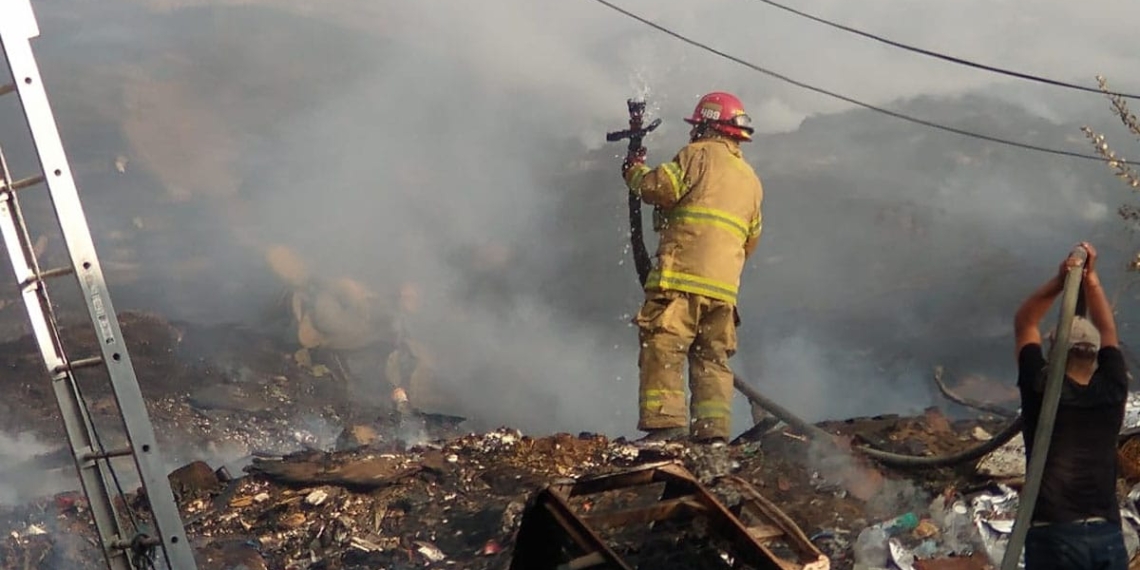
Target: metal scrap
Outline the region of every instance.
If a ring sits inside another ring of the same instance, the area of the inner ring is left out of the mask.
[[[417,551],[425,557],[429,562],[439,562],[446,559],[446,555],[437,547],[430,543],[422,541],[414,541],[417,547]]]
[[[1018,495],[1016,491],[1007,486],[999,484],[995,490],[981,493],[973,498],[971,502],[972,517],[980,547],[988,557],[992,564],[1001,565],[1016,516],[1018,505]]]
[[[532,569],[583,568],[600,564],[626,569],[651,565],[655,568],[712,567],[828,570],[830,562],[784,514],[747,482],[738,478],[725,478],[741,499],[739,509],[748,511],[754,523],[747,526],[676,460],[608,475],[549,485],[532,496],[518,534],[511,565],[512,570]],[[776,552],[789,546],[794,557],[781,556]]]

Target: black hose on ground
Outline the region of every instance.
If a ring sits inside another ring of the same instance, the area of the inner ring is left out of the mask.
[[[941,468],[979,459],[1008,442],[1019,433],[1022,427],[1022,419],[1019,414],[997,434],[990,439],[974,447],[953,454],[942,456],[913,456],[889,452],[866,446],[858,446],[854,448],[866,456],[887,466],[899,468]],[[834,437],[824,430],[801,419],[780,405],[764,396],[753,387],[738,377],[734,377],[735,388],[754,403],[814,441],[828,442]]]
[[[947,467],[977,460],[997,449],[1012,439],[1021,432],[1023,423],[1022,416],[1018,415],[997,434],[990,439],[974,447],[953,454],[941,456],[912,456],[888,452],[866,446],[860,446],[856,448],[866,456],[888,466],[898,468],[920,468],[929,469]]]
[[[833,436],[824,430],[812,424],[801,419],[785,408],[764,396],[752,386],[747,383],[738,376],[734,376],[734,387],[749,400],[812,440],[824,442],[832,440]]]

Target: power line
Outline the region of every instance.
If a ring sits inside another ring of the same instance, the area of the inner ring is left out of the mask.
[[[1035,145],[969,131],[904,114],[871,104],[831,91],[802,82],[752,63],[690,38],[613,4],[606,0],[593,0],[603,5],[635,20],[693,46],[709,52],[758,72],[807,90],[832,97],[872,111],[887,115],[902,120],[940,130],[1004,145],[1050,154],[1103,162],[1104,158],[1099,156]]]
[[[1140,95],[1109,91],[1104,91],[1100,89],[1048,78],[989,65],[909,45],[822,18],[770,0],[757,0],[804,18],[844,31],[877,41],[890,46],[957,64],[1017,78],[1065,88],[1088,92],[1118,96],[1133,99],[1140,99]]]

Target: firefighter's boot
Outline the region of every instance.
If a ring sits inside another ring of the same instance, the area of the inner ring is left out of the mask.
[[[681,441],[687,438],[688,434],[688,429],[681,427],[676,427],[672,428],[662,428],[645,430],[648,434],[636,441],[640,442],[651,443],[658,442],[672,442]]]

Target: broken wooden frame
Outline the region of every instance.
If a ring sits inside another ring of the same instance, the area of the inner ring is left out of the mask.
[[[627,570],[650,567],[621,557],[617,549],[602,537],[602,529],[639,528],[658,539],[665,538],[671,527],[681,529],[703,528],[709,536],[702,555],[722,568],[742,569],[747,568],[782,570],[829,570],[829,559],[817,549],[791,519],[743,479],[732,477],[721,479],[739,493],[742,500],[736,511],[755,523],[748,526],[715,498],[695,477],[675,460],[646,466],[620,473],[588,478],[573,482],[551,484],[533,495],[524,514],[517,536],[510,570],[576,570],[604,568]],[[653,502],[645,505],[592,514],[588,508],[573,509],[572,504],[601,494],[640,491],[662,483],[663,489]],[[781,558],[769,547],[777,538],[794,551],[795,560]],[[649,550],[648,539],[634,548]]]

